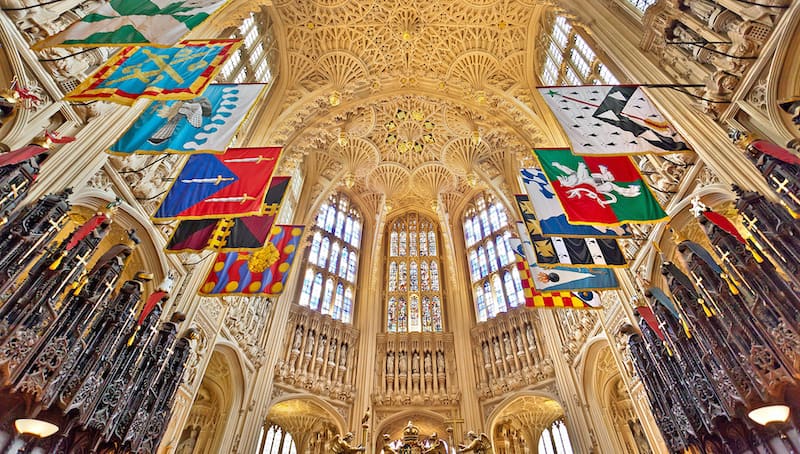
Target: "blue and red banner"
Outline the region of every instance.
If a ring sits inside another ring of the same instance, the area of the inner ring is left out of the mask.
[[[189,158],[153,217],[154,220],[196,219],[236,217],[262,214],[263,203],[272,175],[281,152],[280,147],[268,147],[264,148],[232,148],[221,154],[195,154]]]
[[[273,229],[269,242],[265,248],[252,252],[239,252],[219,253],[213,266],[204,284],[200,286],[199,294],[203,296],[226,296],[230,295],[259,296],[274,296],[280,294],[283,290],[302,237],[304,227],[299,225],[275,225]]]

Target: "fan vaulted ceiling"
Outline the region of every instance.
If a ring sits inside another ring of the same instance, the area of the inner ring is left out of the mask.
[[[282,57],[277,84],[283,87],[283,98],[269,101],[275,110],[268,140],[286,147],[287,162],[305,165],[305,176],[318,178],[318,188],[330,182],[340,182],[374,198],[384,197],[396,207],[419,203],[427,208],[432,200],[450,200],[449,194],[461,194],[481,181],[490,184],[498,175],[513,179],[520,159],[528,155],[531,146],[557,143],[544,122],[536,113],[534,96],[536,47],[546,7],[541,2],[500,0],[444,1],[415,0],[405,1],[294,0],[274,2],[272,11],[279,37]]]

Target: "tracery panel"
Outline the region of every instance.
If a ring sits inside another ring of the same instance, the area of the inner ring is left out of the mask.
[[[389,251],[386,271],[387,293],[386,332],[439,332],[443,331],[442,298],[439,275],[438,232],[436,224],[430,219],[416,213],[409,213],[394,220],[388,227]]]
[[[313,232],[311,243],[306,259],[306,269],[298,300],[301,305],[328,315],[349,324],[352,318],[352,305],[356,283],[362,214],[353,206],[349,198],[343,194],[332,195],[321,207],[314,223],[310,228]]]

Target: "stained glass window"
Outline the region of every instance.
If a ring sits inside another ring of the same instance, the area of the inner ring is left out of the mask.
[[[333,289],[334,285],[332,279],[328,278],[326,282],[323,299],[321,311],[324,313],[332,313],[332,308],[331,306],[333,294]]]
[[[304,279],[298,300],[299,304],[310,307],[345,323],[351,323],[353,299],[356,284],[362,215],[345,194],[334,194],[319,209],[315,222],[310,228],[313,232],[311,243],[306,259]]]
[[[508,240],[516,233],[509,224],[509,216],[504,206],[489,193],[483,193],[476,196],[464,212],[462,222],[467,248],[468,263],[475,302],[478,321],[484,321],[510,309],[524,303],[524,298],[519,273],[516,269],[516,261]],[[475,219],[480,219],[483,227],[475,228]],[[470,228],[476,237],[470,238]]]
[[[389,244],[389,253],[387,269],[387,310],[386,327],[388,332],[439,332],[443,330],[441,296],[437,239],[437,224],[432,220],[416,213],[408,213],[397,218],[387,224],[387,236]]]
[[[581,35],[563,16],[556,16],[552,21],[549,36],[544,38],[544,59],[540,76],[543,85],[580,85],[603,84],[618,84],[619,82],[597,56],[589,44]],[[633,3],[638,3],[634,0],[627,0]]]
[[[562,419],[557,419],[547,428],[545,428],[540,437],[538,444],[538,452],[549,454],[573,454],[573,450],[566,427]]]

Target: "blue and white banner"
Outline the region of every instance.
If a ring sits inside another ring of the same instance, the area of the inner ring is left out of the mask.
[[[248,114],[266,86],[265,84],[213,84],[208,87],[202,95],[190,100],[164,101],[152,102],[132,126],[110,149],[110,153],[127,155],[133,153],[155,154],[164,152],[171,153],[223,153],[229,145],[240,125]]]

